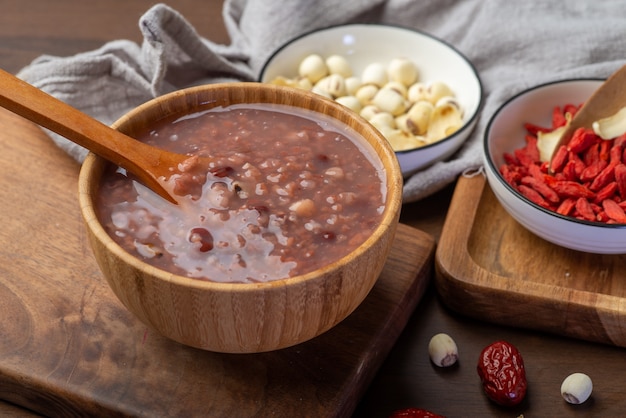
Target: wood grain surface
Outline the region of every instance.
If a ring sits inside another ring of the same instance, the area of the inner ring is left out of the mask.
[[[0,296],[3,319],[0,323],[0,398],[46,415],[201,416],[265,416],[275,413],[279,416],[342,416],[349,415],[400,333],[428,284],[434,251],[434,240],[430,235],[404,225],[400,226],[391,257],[373,290],[362,305],[342,323],[316,339],[289,349],[255,355],[224,355],[190,348],[171,341],[146,328],[121,305],[110,290],[98,269],[87,242],[77,203],[77,164],[55,147],[39,128],[1,109],[0,164],[3,168],[3,180],[0,184],[0,199],[3,203],[3,246],[0,252]]]
[[[626,371],[625,349],[614,345],[591,342],[485,320],[478,320],[451,310],[431,284],[364,394],[352,418],[388,417],[392,411],[407,407],[423,407],[448,417],[571,417],[620,417],[626,410],[626,391],[623,384]],[[49,242],[49,234],[73,237],[72,225],[80,225],[77,204],[70,199],[50,202],[50,195],[73,195],[78,166],[60,151],[55,149],[37,128],[0,112],[0,160],[6,161],[5,153],[19,157],[6,169],[0,166],[0,198],[19,199],[22,203],[0,204],[2,224],[0,231],[0,277],[5,277],[8,271],[17,271],[18,281],[49,283],[52,288],[61,282],[57,275],[80,279],[84,274],[62,266],[84,261],[89,253],[68,255],[55,260],[46,254],[52,247],[58,253],[59,241]],[[29,0],[3,2],[0,17],[0,67],[14,73],[41,54],[68,55],[100,47],[103,43],[115,39],[141,40],[136,20],[154,3],[150,0]],[[101,320],[102,314],[91,314],[92,320],[79,321],[67,312],[66,304],[97,299],[106,289],[101,282],[88,275],[81,297],[69,292],[64,303],[35,295],[31,297],[44,301],[47,311],[56,311],[56,336],[36,348],[28,341],[29,323],[20,333],[17,344],[0,342],[0,351],[19,367],[46,351],[63,350],[67,355],[47,359],[48,372],[41,380],[53,380],[67,368],[81,343],[69,338],[69,328],[80,326],[95,344],[102,344],[90,334],[91,325]],[[501,408],[482,395],[476,372],[476,361],[481,349],[496,339],[506,339],[515,344],[524,356],[529,384],[527,399],[516,409]],[[429,197],[403,206],[401,221],[438,238],[444,233],[444,221],[452,198],[457,196],[454,183]],[[222,0],[177,0],[172,5],[195,25],[200,34],[219,43],[229,43],[221,14]],[[455,338],[460,350],[459,366],[444,371],[431,365],[426,351],[429,339],[437,332],[446,332]],[[20,381],[18,386],[2,385],[2,394],[20,401],[20,405],[39,405],[38,411],[59,401],[51,396],[47,397],[33,381],[2,370],[0,376]],[[558,392],[562,378],[575,371],[587,372],[595,382],[591,400],[582,405],[567,405]],[[71,374],[81,376],[85,391],[110,377],[110,369],[102,366],[98,371],[74,369]],[[61,226],[50,214],[48,223],[21,224],[19,209],[26,213],[25,220],[51,209],[72,222]],[[5,400],[0,402],[0,417],[33,417],[39,415]],[[0,336],[16,319],[14,312],[0,320]],[[36,164],[32,157],[42,155],[47,159],[45,169],[30,168]],[[29,191],[43,193],[41,200],[24,199],[21,195]],[[149,376],[134,379],[132,386],[140,387]],[[121,393],[129,388],[111,386],[110,391]],[[471,187],[483,188],[481,181],[471,181]],[[5,313],[5,299],[0,299],[0,313]],[[48,183],[38,177],[54,173]],[[461,213],[465,220],[471,224],[472,215]],[[90,358],[112,355],[101,351]],[[340,368],[344,356],[334,357]],[[327,399],[328,392],[320,391],[320,399]],[[313,362],[308,374],[315,372],[317,363]],[[223,392],[216,392],[208,400],[216,399]],[[90,261],[86,261],[85,271],[93,267]],[[251,393],[243,391],[242,404],[246,405],[244,397]],[[91,374],[91,383],[83,377]],[[232,382],[224,379],[224,386]]]
[[[626,347],[626,284],[623,273],[626,268],[626,255],[600,255],[574,251],[550,243],[529,232],[515,221],[501,206],[481,176],[472,179],[464,178],[459,179],[436,254],[437,287],[445,303],[456,311],[476,318],[506,325],[543,331],[576,338]]]

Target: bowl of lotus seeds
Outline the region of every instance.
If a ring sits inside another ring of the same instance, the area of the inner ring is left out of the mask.
[[[429,34],[398,26],[375,24],[348,24],[329,27],[303,34],[279,47],[267,60],[260,73],[260,82],[308,90],[340,103],[357,113],[378,129],[387,139],[396,153],[402,172],[406,176],[449,158],[461,147],[475,127],[483,101],[483,87],[475,67],[463,54],[449,44]]]

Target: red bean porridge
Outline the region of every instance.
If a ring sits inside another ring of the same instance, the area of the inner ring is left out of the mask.
[[[180,197],[178,206],[167,202],[128,176],[123,169],[112,167],[104,174],[97,201],[98,215],[106,230],[119,245],[147,263],[174,273],[219,282],[260,282],[281,279],[307,273],[343,257],[364,242],[380,222],[385,203],[385,172],[370,145],[356,139],[358,135],[346,125],[311,111],[279,105],[259,104],[232,106],[207,110],[160,124],[138,139],[156,146],[192,156],[166,183]],[[196,156],[211,156],[211,167],[200,167]]]

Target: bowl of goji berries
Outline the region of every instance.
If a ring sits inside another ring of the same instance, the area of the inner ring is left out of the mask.
[[[600,254],[626,254],[626,133],[604,140],[590,126],[576,130],[567,146],[555,152],[551,163],[555,141],[585,101],[599,88],[603,81],[598,79],[571,79],[542,84],[521,92],[508,100],[494,113],[485,130],[483,153],[487,180],[496,197],[505,210],[524,227],[536,235],[554,244],[574,250]]]

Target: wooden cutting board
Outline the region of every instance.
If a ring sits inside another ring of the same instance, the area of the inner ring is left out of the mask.
[[[0,398],[46,415],[65,416],[139,416],[284,417],[349,416],[404,327],[429,282],[435,247],[433,236],[401,224],[388,263],[374,288],[360,307],[337,327],[306,343],[276,352],[248,355],[217,354],[187,347],[163,338],[140,323],[116,299],[98,270],[85,236],[77,200],[78,165],[55,146],[36,126],[0,109],[0,214],[2,221],[0,235]]]
[[[444,303],[454,310],[471,317],[500,324],[537,330],[592,341],[626,347],[626,255],[597,255],[567,249],[547,242],[524,229],[502,208],[483,176],[460,178],[456,187],[435,256],[436,272],[436,286]]]

